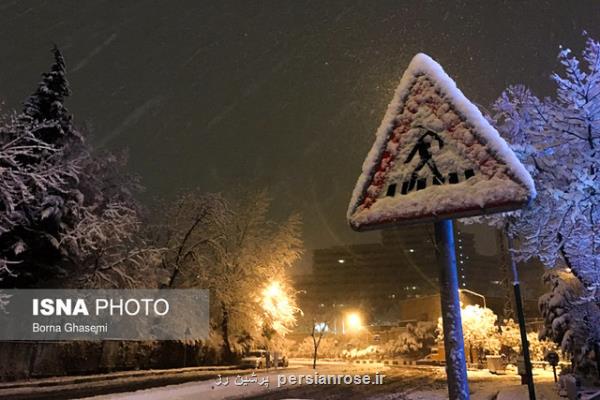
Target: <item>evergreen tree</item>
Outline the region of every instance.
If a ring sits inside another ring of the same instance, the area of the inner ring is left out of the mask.
[[[45,142],[51,144],[64,145],[70,141],[74,140],[78,142],[82,140],[80,134],[73,128],[72,117],[64,105],[64,101],[71,93],[66,75],[66,66],[64,58],[59,50],[55,45],[53,49],[54,63],[51,67],[50,72],[42,73],[42,79],[36,90],[24,103],[23,113],[21,114],[21,118],[39,124],[43,124],[41,128],[36,130],[36,136]]]
[[[25,121],[14,114],[0,119],[0,285],[10,287],[21,283],[28,285],[33,281],[34,271],[46,271],[45,266],[55,263],[60,257],[57,251],[58,239],[56,235],[61,223],[60,207],[64,202],[60,194],[68,193],[70,184],[77,176],[80,167],[78,162],[64,157],[63,149],[44,142],[34,135],[39,125],[30,121]]]
[[[153,274],[149,269],[158,262],[159,250],[147,244],[142,231],[138,206],[133,197],[139,186],[138,181],[123,173],[126,159],[107,153],[94,158],[76,128],[63,102],[70,93],[64,59],[56,46],[53,51],[55,61],[50,72],[44,74],[36,92],[26,100],[23,113],[4,118],[0,123],[0,287],[59,286],[86,287],[152,287]]]

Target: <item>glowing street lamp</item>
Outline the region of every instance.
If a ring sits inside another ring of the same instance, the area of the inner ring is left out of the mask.
[[[362,319],[360,315],[356,312],[351,312],[346,315],[346,329],[350,332],[356,332],[360,331],[363,327]]]

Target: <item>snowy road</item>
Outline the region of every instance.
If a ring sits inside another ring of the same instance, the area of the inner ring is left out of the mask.
[[[85,400],[167,400],[192,400],[243,399],[260,400],[305,399],[359,400],[442,400],[447,398],[446,379],[443,368],[431,367],[389,367],[378,364],[361,365],[336,362],[320,365],[317,369],[319,376],[332,375],[339,375],[363,376],[367,374],[371,376],[384,375],[383,384],[319,384],[307,383],[305,378],[303,384],[289,384],[290,377],[314,376],[314,371],[307,365],[296,366],[290,369],[265,372],[254,375],[230,376],[227,386],[214,379],[167,386],[131,392],[111,394],[85,398]],[[487,400],[496,398],[502,389],[512,400],[526,398],[526,387],[520,385],[520,378],[514,374],[499,376],[490,374],[486,369],[481,371],[469,371],[469,381],[472,400]],[[554,400],[559,398],[554,396],[549,372],[538,370],[535,377],[539,400]],[[277,385],[285,380],[286,385]],[[268,380],[269,386],[263,384]],[[243,385],[245,378],[247,385]]]
[[[157,400],[161,399],[178,400],[195,400],[199,399],[208,400],[232,398],[244,398],[264,395],[277,390],[277,385],[278,379],[283,379],[283,375],[288,379],[290,375],[312,374],[312,369],[304,366],[285,370],[271,371],[267,373],[247,374],[239,377],[237,381],[240,385],[236,385],[236,376],[232,376],[228,377],[227,384],[223,384],[226,378],[218,379],[174,385],[131,392],[112,394],[84,398],[87,400],[107,400],[111,399],[132,400]],[[242,379],[252,380],[247,385],[243,385]],[[269,382],[267,386],[264,382]]]
[[[281,399],[290,397],[321,398],[326,392],[328,396],[338,396],[345,399],[358,398],[363,399],[374,393],[408,392],[431,385],[437,380],[439,389],[445,387],[443,371],[439,369],[419,368],[391,368],[378,364],[359,365],[342,362],[328,362],[318,367],[316,372],[307,365],[300,365],[284,370],[271,371],[266,373],[248,374],[241,376],[230,376],[226,386],[218,379],[167,386],[131,392],[110,394],[85,398],[87,400],[107,400],[111,399],[132,400],[152,400],[167,399],[172,400],[259,399]],[[333,384],[306,382],[307,377],[313,377],[340,376],[340,382]],[[356,384],[354,378],[370,376],[370,382]],[[354,381],[345,385],[343,378],[350,375]],[[382,385],[375,381],[375,376],[382,376]],[[303,376],[302,384],[292,381]],[[244,379],[248,380],[247,385],[243,385]],[[268,381],[268,387],[264,383]]]

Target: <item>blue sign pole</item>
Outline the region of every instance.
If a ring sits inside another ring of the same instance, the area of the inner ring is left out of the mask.
[[[435,223],[435,230],[436,252],[440,268],[439,282],[440,288],[441,307],[444,335],[444,341],[446,364],[447,382],[450,400],[469,400],[469,394],[463,336],[457,274],[453,227],[453,220],[447,219]]]

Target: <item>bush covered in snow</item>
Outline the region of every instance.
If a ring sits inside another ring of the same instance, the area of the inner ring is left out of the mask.
[[[545,283],[549,286],[551,291],[543,295],[539,300],[539,307],[545,324],[540,334],[540,338],[552,340],[559,345],[563,352],[570,356],[574,370],[583,374],[596,376],[596,368],[595,358],[596,346],[600,341],[600,314],[598,310],[598,299],[591,295],[578,278],[568,269],[562,268],[548,271],[544,276]]]
[[[511,319],[503,321],[498,334],[498,340],[500,344],[500,354],[505,355],[508,361],[512,363],[516,363],[518,357],[521,352],[521,339],[519,325],[514,321]],[[531,361],[544,361],[546,354],[550,351],[556,351],[557,347],[555,343],[549,340],[541,339],[536,331],[527,332],[527,339],[529,346]]]
[[[436,340],[437,330],[437,326],[434,322],[421,321],[414,324],[408,324],[405,330],[398,332],[397,337],[386,342],[382,347],[382,351],[387,355],[391,357],[400,356],[406,356],[415,358],[419,358],[429,353]]]

